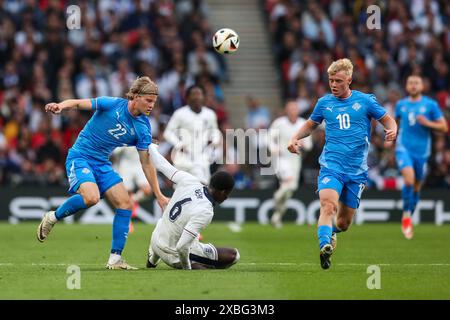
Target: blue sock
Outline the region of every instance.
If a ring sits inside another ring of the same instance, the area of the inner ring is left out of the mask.
[[[405,185],[402,190],[403,207],[403,211],[411,211],[413,196],[413,187],[408,185]]]
[[[415,192],[414,190],[412,198],[411,213],[412,214],[413,214],[419,201],[420,201],[420,190],[419,192]]]
[[[125,246],[126,241],[128,234],[132,211],[124,209],[116,209],[116,211],[113,222],[112,242],[112,246],[111,253],[117,254],[121,254]]]
[[[343,231],[341,230],[337,227],[337,226],[333,224],[332,227],[332,233],[339,233]]]
[[[76,194],[71,197],[65,201],[62,205],[57,208],[55,215],[58,221],[66,217],[74,214],[80,210],[85,209],[87,208],[81,195],[80,194]]]
[[[320,249],[326,244],[330,244],[331,240],[332,233],[332,229],[331,227],[326,225],[321,225],[323,226],[318,226],[318,230],[317,232],[319,241]]]

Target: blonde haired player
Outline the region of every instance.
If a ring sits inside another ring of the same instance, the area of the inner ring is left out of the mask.
[[[371,120],[375,119],[381,123],[385,129],[385,140],[390,141],[396,140],[397,128],[395,120],[382,108],[373,95],[349,89],[352,79],[353,65],[349,59],[340,59],[333,62],[328,69],[329,85],[332,92],[319,99],[310,117],[292,138],[288,146],[289,152],[298,153],[301,146],[300,140],[306,138],[320,124],[324,121],[326,142],[319,160],[321,168],[318,180],[318,190],[320,201],[320,213],[317,233],[319,241],[321,268],[328,269],[331,265],[331,256],[335,248],[336,233],[347,230],[350,226],[360,202],[360,198],[368,177],[367,157],[370,145]],[[336,225],[333,226],[333,218],[336,218]]]
[[[296,154],[290,153],[285,146],[289,144],[290,138],[296,133],[306,120],[300,117],[298,107],[296,101],[288,101],[285,106],[285,111],[286,115],[275,119],[270,128],[270,148],[272,160],[275,165],[275,172],[279,181],[279,189],[274,193],[275,209],[274,213],[271,218],[271,222],[274,227],[278,228],[282,228],[282,219],[286,209],[286,203],[298,187],[298,183],[302,164],[302,157]],[[312,149],[312,141],[311,137],[307,137],[302,141],[303,145],[302,149],[308,151]]]
[[[221,171],[216,172],[211,178],[209,185],[202,184],[199,179],[188,173],[175,168],[163,157],[159,153],[154,143],[149,148],[150,157],[156,168],[169,179],[174,182],[175,190],[168,205],[153,231],[148,252],[147,267],[152,268],[156,267],[160,259],[173,268],[183,269],[228,268],[235,264],[240,258],[238,250],[233,248],[217,248],[213,245],[201,243],[198,239],[199,232],[209,225],[214,215],[214,206],[226,200],[234,186],[234,179],[229,173]]]
[[[215,146],[219,144],[221,140],[221,135],[218,129],[217,118],[214,111],[204,106],[205,94],[203,88],[197,85],[193,85],[187,89],[186,94],[188,104],[175,111],[169,121],[164,133],[164,139],[174,146],[174,153],[173,162],[175,167],[190,173],[206,184],[208,183],[211,175],[210,171],[211,157],[213,155],[208,152],[208,145]]]
[[[45,106],[45,111],[57,114],[64,110],[74,108],[94,111],[94,114],[80,133],[75,143],[69,151],[66,161],[66,169],[69,182],[69,192],[72,196],[54,211],[46,212],[37,230],[37,239],[41,242],[45,241],[53,227],[58,221],[79,211],[97,204],[101,198],[106,197],[116,209],[112,229],[112,242],[110,256],[106,265],[107,269],[135,269],[122,259],[122,253],[128,235],[132,204],[128,193],[124,186],[122,179],[113,169],[109,158],[114,149],[121,146],[135,146],[138,151],[142,169],[157,198],[158,203],[163,210],[167,204],[168,200],[160,191],[155,169],[149,157],[148,148],[152,141],[151,127],[147,117],[152,110],[157,100],[158,92],[158,87],[150,78],[145,76],[137,79],[133,82],[127,95],[127,99],[115,97],[101,97],[89,99],[71,99],[58,103],[50,103]]]

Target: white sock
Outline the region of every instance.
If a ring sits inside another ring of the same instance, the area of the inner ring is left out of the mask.
[[[109,264],[111,265],[116,263],[121,259],[121,255],[113,253],[111,253],[109,258],[108,263]]]

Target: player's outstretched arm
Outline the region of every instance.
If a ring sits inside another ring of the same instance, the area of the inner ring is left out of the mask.
[[[388,141],[395,141],[397,136],[397,125],[396,121],[389,115],[387,114],[378,120],[383,126],[385,131],[385,140]]]
[[[157,149],[157,145],[152,143],[149,147],[149,152],[150,158],[155,168],[170,180],[171,180],[174,175],[178,170],[172,165],[161,155]]]
[[[69,109],[76,108],[82,110],[91,110],[92,108],[92,104],[90,99],[69,99],[59,103],[54,103],[54,102],[46,104],[45,109],[46,112],[51,112],[55,114],[59,113],[65,109]]]
[[[300,150],[303,146],[303,144],[300,140],[304,138],[309,136],[312,132],[319,124],[310,119],[308,119],[299,129],[298,131],[291,139],[288,146],[287,145],[288,150],[292,153],[300,154]]]
[[[139,155],[142,168],[147,179],[154,193],[158,203],[163,211],[170,200],[164,196],[161,191],[159,185],[155,168],[151,160],[147,151],[138,150]]]

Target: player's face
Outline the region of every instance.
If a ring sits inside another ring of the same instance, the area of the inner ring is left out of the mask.
[[[157,99],[157,95],[145,95],[143,96],[138,96],[136,99],[136,107],[141,114],[149,115],[153,109]]]
[[[289,102],[286,106],[286,114],[289,119],[294,119],[298,118],[299,112],[297,105],[295,102]]]
[[[349,87],[351,83],[351,77],[347,76],[344,71],[340,71],[333,75],[329,75],[329,84],[332,94],[337,97],[340,98],[346,97],[349,91]]]
[[[193,88],[190,92],[188,99],[188,103],[191,107],[198,108],[202,107],[204,104],[204,96],[203,91],[199,88]]]
[[[407,78],[406,89],[409,95],[414,96],[416,96],[422,93],[423,89],[423,83],[421,78],[416,76],[411,76]]]

